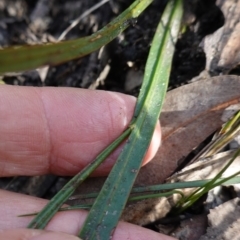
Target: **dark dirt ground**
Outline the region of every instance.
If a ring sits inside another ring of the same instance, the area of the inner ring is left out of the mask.
[[[8,84],[31,86],[62,86],[99,89],[122,92],[137,96],[150,44],[157,24],[166,3],[165,1],[156,1],[138,18],[136,23],[105,47],[102,55],[97,52],[93,53],[88,56],[58,66],[50,67],[44,82],[35,70],[19,74],[13,73],[2,78]],[[55,41],[71,22],[99,1],[95,0],[82,1],[72,0],[67,1],[57,0],[0,0],[0,47],[23,44],[31,44]],[[203,50],[200,46],[200,42],[206,35],[211,33],[223,25],[224,21],[223,14],[215,5],[215,0],[188,0],[186,4],[185,24],[187,23],[186,31],[182,33],[177,44],[171,74],[169,90],[188,83],[193,78],[198,76],[200,72],[204,70],[206,59]],[[0,179],[0,187],[19,192],[50,199],[69,178],[54,176],[9,178]],[[66,39],[73,39],[91,34],[104,26],[128,6],[133,0],[112,0],[86,17],[67,35]],[[110,70],[106,76],[97,81],[107,65]]]

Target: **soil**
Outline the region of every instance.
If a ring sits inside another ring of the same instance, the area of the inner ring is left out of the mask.
[[[46,77],[41,77],[38,71],[34,70],[21,73],[12,73],[2,77],[6,84],[32,86],[64,86],[82,88],[89,88],[121,92],[137,96],[139,91],[143,72],[152,38],[165,5],[167,1],[154,1],[152,5],[138,18],[136,22],[117,38],[105,47],[101,55],[99,50],[85,57],[56,66],[51,66]],[[95,0],[82,1],[72,0],[67,1],[59,0],[1,0],[0,5],[0,48],[14,45],[44,43],[56,41],[61,34],[74,20],[99,1]],[[215,4],[215,0],[188,0],[185,4],[184,30],[180,36],[176,47],[170,79],[169,90],[190,82],[192,78],[196,77],[205,69],[206,57],[200,43],[205,36],[217,30],[224,22],[223,14]],[[68,179],[66,178],[49,175],[47,176],[30,178],[26,177],[8,178],[0,179],[0,187],[44,198],[51,198]],[[104,26],[131,4],[132,0],[112,0],[81,20],[79,24],[68,33],[65,39],[74,39],[88,35],[98,30]],[[108,64],[110,71],[101,81],[97,80]]]

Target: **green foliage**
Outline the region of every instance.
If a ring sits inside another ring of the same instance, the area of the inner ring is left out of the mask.
[[[181,23],[181,19],[183,14],[183,0],[170,0],[167,5],[157,28],[152,44],[145,70],[144,79],[141,91],[137,101],[134,116],[128,129],[96,158],[94,162],[89,165],[73,178],[46,206],[32,221],[28,227],[41,229],[44,228],[52,217],[86,177],[118,146],[127,138],[127,142],[96,200],[79,235],[83,239],[110,239],[128,199],[133,185],[151,140],[157,122],[159,117],[165,96],[167,90],[173,55]],[[105,27],[91,36],[79,39],[52,44],[18,47],[10,48],[0,51],[0,73],[25,70],[46,65],[54,65],[80,57],[90,53],[98,49],[109,42],[129,26],[132,18],[137,18],[153,0],[135,0],[131,6]],[[172,191],[165,194],[172,194],[177,191]]]
[[[151,140],[157,122],[159,117],[168,84],[169,77],[175,45],[180,27],[183,11],[182,0],[169,1],[157,28],[152,44],[145,69],[144,78],[140,94],[136,106],[133,119],[131,123],[132,131],[123,150],[103,186],[95,202],[79,235],[83,239],[109,239],[113,232],[121,215],[141,165]]]
[[[107,25],[102,29],[95,33],[90,36],[73,40],[65,41],[57,43],[53,43],[30,46],[25,46],[11,47],[0,51],[0,74],[8,72],[28,70],[46,65],[54,65],[62,63],[71,60],[82,57],[100,48],[105,45],[111,41],[115,38],[131,24],[131,20],[138,17],[153,0],[135,0],[133,4],[115,19]]]

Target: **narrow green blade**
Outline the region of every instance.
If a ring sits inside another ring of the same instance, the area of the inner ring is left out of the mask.
[[[54,215],[67,200],[74,192],[79,185],[106,159],[112,151],[116,149],[130,133],[132,129],[126,129],[121,135],[104,150],[96,157],[96,159],[89,164],[81,171],[76,175],[61,189],[37,215],[33,220],[29,223],[28,228],[42,229],[46,228],[45,227]]]
[[[180,26],[183,11],[182,0],[171,1],[169,1],[155,34],[145,70],[144,81],[140,96],[138,100],[132,125],[133,129],[124,148],[105,183],[92,208],[91,209],[83,228],[79,234],[80,238],[91,240],[103,240],[110,239],[121,215],[140,167],[149,145],[157,122],[160,114],[161,109],[167,88],[174,49]]]
[[[137,18],[144,10],[153,0],[135,0],[133,4],[115,19],[103,28],[90,36],[74,40],[66,41],[55,43],[30,46],[25,46],[11,47],[0,51],[0,74],[8,72],[16,71],[20,71],[32,69],[42,66],[47,65],[55,65],[84,56],[100,48],[105,45],[111,41],[116,37],[130,25],[133,18]]]

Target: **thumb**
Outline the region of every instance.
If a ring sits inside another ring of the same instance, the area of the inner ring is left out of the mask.
[[[0,239],[15,240],[23,240],[21,239],[28,240],[79,240],[79,238],[75,236],[66,234],[61,232],[54,232],[42,230],[28,229],[9,229],[7,230],[0,230]]]

